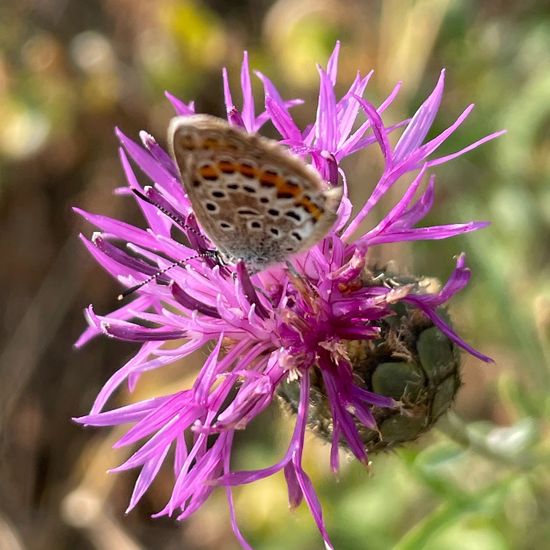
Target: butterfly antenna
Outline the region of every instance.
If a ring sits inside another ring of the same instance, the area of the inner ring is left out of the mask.
[[[150,198],[139,190],[132,187],[132,192],[141,199],[149,204],[154,206],[164,214],[175,222],[181,227],[187,230],[197,236],[202,238],[203,236],[200,232],[186,223],[185,220],[167,209],[159,203]]]
[[[138,284],[127,289],[116,297],[120,301],[151,282],[175,267],[182,266],[191,260],[202,258],[208,258],[208,257],[217,259],[219,256],[217,251],[205,251],[205,252],[174,262],[165,268],[158,271]]]

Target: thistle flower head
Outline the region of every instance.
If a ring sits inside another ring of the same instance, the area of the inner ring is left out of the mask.
[[[251,275],[243,261],[221,266],[215,256],[202,253],[214,247],[194,219],[192,205],[185,194],[174,162],[150,134],[141,133],[141,145],[119,132],[121,161],[128,185],[117,192],[136,200],[144,216],[146,228],[76,209],[99,230],[91,239],[81,239],[94,258],[127,289],[152,277],[117,310],[101,316],[91,306],[85,311],[89,325],[76,344],[81,346],[99,334],[141,344],[135,355],[106,382],[89,414],[77,420],[83,424],[98,426],[132,425],[116,446],[134,445],[137,449],[116,471],[138,468],[140,472],[128,509],[132,509],[151,485],[172,448],[175,483],[167,505],[157,515],[173,515],[182,521],[196,511],[219,485],[226,489],[234,532],[243,547],[249,548],[235,520],[231,487],[254,481],[284,470],[291,506],[306,500],[327,547],[332,547],[312,483],[301,465],[306,426],[315,424],[315,397],[322,392],[332,468],[338,470],[338,447],[345,446],[362,464],[368,464],[368,450],[380,443],[379,410],[399,410],[403,403],[400,395],[375,393],[357,366],[357,345],[374,345],[389,334],[389,327],[412,314],[421,319],[423,330],[433,326],[452,349],[459,347],[484,361],[490,360],[461,339],[447,321],[443,305],[467,284],[470,276],[463,254],[458,257],[453,273],[442,288],[433,292],[418,279],[391,281],[389,276],[368,270],[368,249],[391,242],[446,238],[483,228],[486,222],[472,222],[426,227],[417,226],[433,205],[435,180],[429,169],[455,158],[500,134],[492,134],[451,155],[437,157],[437,150],[471,113],[470,105],[449,128],[430,140],[425,140],[440,106],[444,85],[443,71],[433,91],[410,120],[386,127],[381,116],[397,96],[399,84],[378,107],[364,98],[372,73],[357,76],[339,100],[335,92],[339,47],[338,43],[325,68],[319,67],[320,87],[315,121],[304,129],[296,124],[289,110],[301,101],[283,99],[270,79],[256,71],[264,89],[265,109],[256,114],[246,53],[241,69],[242,108],[235,106],[226,70],[222,77],[228,122],[249,132],[259,132],[270,121],[279,133],[281,143],[316,169],[328,185],[343,185],[344,191],[336,223],[324,239],[283,266],[279,265]],[[230,468],[234,433],[244,428],[279,395],[296,412],[294,431],[285,454],[276,464],[261,470],[235,472]],[[113,392],[125,382],[132,391],[143,373],[172,363],[207,345],[211,350],[192,387],[109,411],[104,409]],[[342,160],[369,147],[380,148],[385,166],[369,197],[353,217]],[[356,236],[360,226],[383,196],[409,173],[415,177],[392,209],[367,232]],[[167,94],[178,116],[194,114],[194,106]],[[136,165],[151,181],[142,188],[134,171]],[[390,144],[390,133],[402,131],[395,147]]]

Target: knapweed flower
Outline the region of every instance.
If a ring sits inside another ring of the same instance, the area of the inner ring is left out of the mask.
[[[468,116],[474,106],[468,107],[446,131],[425,141],[440,106],[444,85],[443,71],[433,91],[410,120],[386,127],[381,117],[398,94],[399,84],[378,107],[363,97],[372,74],[358,75],[340,100],[335,95],[339,47],[338,43],[325,69],[319,67],[320,89],[315,121],[302,130],[289,113],[300,100],[284,100],[268,77],[256,71],[265,91],[265,110],[256,115],[247,57],[243,61],[241,73],[242,109],[235,107],[225,69],[223,79],[228,122],[249,132],[258,132],[270,121],[281,136],[281,143],[319,172],[328,185],[344,185],[344,194],[334,227],[321,242],[282,265],[251,274],[243,262],[222,266],[215,256],[203,253],[214,248],[196,222],[173,160],[149,134],[141,133],[142,146],[120,133],[120,157],[128,186],[117,191],[137,201],[148,227],[142,228],[96,214],[76,210],[100,231],[82,241],[94,258],[127,289],[149,280],[129,295],[120,309],[101,316],[90,306],[86,313],[89,326],[77,342],[78,347],[100,334],[141,345],[133,357],[113,375],[100,392],[89,414],[77,420],[83,424],[97,426],[132,425],[115,446],[133,445],[138,448],[116,471],[138,468],[140,472],[128,508],[132,509],[152,483],[172,448],[175,482],[168,503],[156,516],[170,515],[182,520],[194,513],[218,486],[227,492],[233,531],[244,549],[250,547],[236,525],[231,486],[248,483],[284,470],[291,507],[306,501],[327,547],[332,548],[314,488],[301,463],[307,425],[331,440],[330,465],[338,470],[338,447],[344,447],[366,466],[369,450],[393,445],[391,432],[377,425],[389,417],[394,421],[411,402],[415,411],[430,388],[438,391],[429,398],[430,415],[424,415],[412,438],[447,408],[457,388],[457,346],[486,362],[490,360],[463,341],[448,322],[444,304],[467,284],[470,276],[463,254],[446,284],[436,290],[422,278],[405,277],[368,264],[369,248],[393,242],[447,238],[485,227],[485,221],[417,228],[433,204],[435,179],[428,171],[500,135],[492,134],[451,155],[439,157],[435,153]],[[285,455],[271,467],[253,471],[231,471],[231,453],[235,432],[244,428],[276,399],[295,413],[295,427]],[[126,381],[131,392],[144,372],[166,366],[208,345],[211,351],[192,387],[112,410],[103,410],[115,390]],[[380,147],[385,164],[381,176],[373,183],[371,196],[353,217],[341,160],[368,147]],[[357,236],[359,228],[375,206],[396,183],[412,173],[412,182],[391,210],[367,232]],[[429,349],[444,350],[448,365],[428,372]],[[403,374],[403,368],[417,368],[418,377],[398,390],[390,382]],[[178,116],[194,114],[194,106],[167,94]],[[142,188],[134,172],[134,164],[150,179],[151,184]],[[394,147],[389,140],[392,132],[402,132]],[[445,400],[439,392],[448,379]]]

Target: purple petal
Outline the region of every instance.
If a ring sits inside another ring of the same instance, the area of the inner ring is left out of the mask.
[[[291,462],[290,462],[285,465],[284,469],[284,473],[288,491],[289,505],[291,508],[295,508],[299,506],[303,499],[303,493],[302,491],[296,475],[295,469]]]
[[[142,271],[136,271],[126,266],[123,266],[106,254],[91,242],[87,240],[84,236],[80,235],[79,238],[89,252],[98,263],[100,265],[112,276],[117,279],[131,275],[138,277]]]
[[[222,78],[223,84],[224,100],[227,112],[236,107],[235,106],[232,97],[227,69],[225,66],[222,70]]]
[[[449,136],[453,134],[469,115],[475,106],[471,104],[464,110],[454,123],[445,130],[438,136],[417,149],[417,150],[411,153],[403,163],[412,167],[421,162],[441,146],[441,145]]]
[[[96,316],[102,330],[107,336],[126,341],[135,342],[170,340],[180,339],[186,336],[185,332],[180,329],[160,328],[149,328],[125,321]]]
[[[263,319],[269,318],[269,312],[263,305],[260,300],[252,283],[244,262],[240,261],[237,264],[237,277],[244,295],[249,303],[256,305],[256,313]]]
[[[358,96],[354,97],[358,101],[369,120],[374,133],[383,154],[385,162],[387,168],[391,167],[392,161],[392,152],[383,122],[375,107],[367,101]]]
[[[425,217],[428,212],[430,211],[434,200],[435,176],[431,175],[429,180],[427,188],[415,204],[414,204],[405,212],[401,216],[394,224],[394,228],[398,227],[403,228],[408,228],[413,226]]]
[[[351,451],[359,461],[365,464],[368,463],[367,455],[362,441],[360,437],[356,426],[351,416],[345,408],[345,404],[341,393],[342,389],[337,380],[325,369],[322,371],[323,379],[331,407],[333,422],[338,424],[338,428],[346,440]]]
[[[437,240],[450,238],[465,233],[479,230],[488,226],[490,222],[469,222],[461,224],[446,224],[446,225],[407,229],[395,231],[391,231],[374,236],[372,239],[365,239],[369,245],[375,245],[385,243],[406,241],[429,240]]]
[[[208,305],[194,298],[185,292],[177,283],[173,282],[171,286],[172,294],[178,303],[184,307],[192,311],[195,310],[205,315],[215,318],[221,318],[216,308]]]
[[[326,72],[329,77],[331,81],[333,86],[336,85],[337,76],[338,68],[338,61],[340,49],[340,41],[336,41],[335,46],[330,56],[327,64],[327,68]]]
[[[377,142],[376,136],[371,136],[361,137],[365,132],[371,128],[370,120],[367,120],[345,143],[337,154],[337,158],[342,159],[368,147]],[[386,134],[388,135],[397,129],[401,128],[409,122],[409,118],[399,122],[399,123],[385,127]]]
[[[142,370],[143,365],[147,365],[147,359],[150,355],[158,350],[158,348],[164,344],[163,342],[146,342],[141,347],[139,351],[124,365],[121,368],[114,372],[101,389],[96,398],[91,409],[91,414],[97,414],[102,410],[106,403],[123,382],[134,373]],[[204,341],[200,338],[198,341],[192,340],[185,345],[186,351],[181,351],[180,358],[197,350],[203,345]],[[157,359],[159,366],[171,363],[175,360],[171,357],[161,357]]]
[[[184,116],[191,115],[195,113],[194,102],[190,102],[189,104],[186,104],[179,99],[177,97],[166,91],[165,90],[165,95],[175,109],[177,115]]]
[[[246,128],[249,132],[253,132],[255,128],[255,119],[254,100],[250,75],[248,59],[248,51],[243,51],[243,59],[241,69],[241,87],[243,98],[242,117]]]
[[[135,142],[126,136],[117,128],[115,132],[120,141],[130,156],[147,176],[154,182],[169,192],[173,187],[180,188],[180,185],[171,174],[152,157],[150,153]]]
[[[139,421],[147,414],[156,409],[169,400],[172,396],[162,396],[122,407],[110,411],[99,413],[95,413],[72,419],[76,422],[83,425],[100,426],[114,426]]]
[[[361,240],[370,243],[378,235],[382,234],[393,225],[400,222],[399,221],[401,217],[411,202],[421,184],[426,171],[426,166],[423,166],[419,173],[407,189],[403,196],[387,215],[378,225],[367,233],[365,235]]]
[[[239,543],[244,550],[253,550],[253,549],[248,542],[244,537],[239,529],[236,517],[236,513],[232,493],[230,485],[225,487],[226,493],[230,514],[230,520],[233,532]],[[230,453],[226,452],[224,459],[224,473],[228,473],[230,470]]]
[[[317,67],[320,77],[320,89],[315,130],[316,146],[320,149],[325,149],[331,152],[335,151],[338,143],[337,124],[336,102],[333,85],[329,76],[321,67]]]
[[[351,389],[352,394],[358,399],[366,402],[370,404],[378,407],[389,408],[395,408],[397,404],[394,399],[369,391],[354,385]]]
[[[371,71],[363,78],[361,78],[359,72],[354,82],[348,91],[338,103],[338,108],[342,110],[339,119],[339,131],[340,137],[338,145],[339,149],[343,147],[348,138],[357,117],[361,105],[356,101],[354,96],[362,97],[368,83],[375,71]]]
[[[398,142],[395,148],[394,155],[394,160],[396,163],[401,161],[418,148],[421,144],[429,131],[439,109],[444,89],[445,70],[442,70],[437,83],[432,93],[421,106],[416,113]]]
[[[161,218],[157,209],[153,205],[146,203],[138,203],[143,213],[148,224],[155,233],[159,234],[168,235],[170,223],[166,220]],[[128,187],[132,190],[137,190],[141,191],[141,187],[132,169],[128,159],[123,149],[119,147],[119,155],[122,166],[128,183]]]
[[[272,123],[283,138],[293,140],[300,140],[301,132],[294,122],[287,109],[274,99],[271,97],[266,95],[265,102],[266,111],[269,115]]]
[[[223,367],[220,367],[220,363],[218,362],[219,354],[225,334],[221,333],[219,337],[216,346],[210,353],[207,359],[201,369],[200,373],[193,386],[194,396],[196,402],[206,407],[211,389],[216,377],[217,373],[221,371]],[[236,346],[231,351],[229,356],[224,357],[223,362],[227,364],[232,362],[233,358],[231,354],[236,355],[234,350],[240,346]],[[241,348],[247,343],[241,342]]]
[[[296,474],[297,479],[309,509],[322,536],[326,549],[334,550],[334,547],[331,542],[323,520],[322,509],[320,503],[310,479],[301,467],[295,464]]]
[[[285,102],[280,94],[278,90],[271,80],[265,75],[259,71],[253,71],[256,75],[261,81],[264,87],[264,94],[267,98],[267,95],[280,105],[285,105]],[[300,100],[293,100],[296,101],[302,101]]]
[[[156,477],[170,448],[170,445],[166,445],[164,449],[145,463],[135,483],[134,487],[126,513],[129,513],[137,504],[143,495],[148,489]]]
[[[224,93],[224,97],[225,101],[227,117],[229,123],[234,126],[245,129],[245,124],[241,115],[241,114],[236,107],[233,102],[228,79],[227,69],[223,67],[222,73]]]
[[[167,279],[159,272],[157,267],[144,262],[142,259],[133,257],[129,255],[124,251],[115,246],[99,234],[96,233],[93,238],[93,243],[96,247],[100,251],[120,265],[128,268],[136,274],[144,274],[150,276],[158,274],[158,279],[168,283]]]
[[[151,234],[144,230],[118,220],[104,216],[90,213],[79,208],[74,207],[74,211],[103,232],[122,240],[135,243],[148,248],[154,249],[158,247],[158,242]]]
[[[494,360],[478,351],[463,340],[432,308],[425,305],[416,297],[411,296],[404,300],[415,305],[425,313],[429,317],[436,327],[452,341],[460,347],[462,348],[473,356],[485,362],[490,363],[494,362]]]
[[[133,317],[134,315],[131,310],[136,310],[147,309],[155,299],[148,296],[138,296],[131,302],[107,314],[107,317],[118,319],[127,319]],[[80,348],[93,338],[99,334],[101,334],[101,330],[97,327],[91,326],[86,329],[82,334],[74,345],[76,348]]]
[[[138,133],[143,144],[151,154],[156,161],[169,173],[176,179],[179,179],[179,172],[175,163],[172,159],[157,142],[151,135],[144,131]]]
[[[439,165],[450,161],[474,149],[487,142],[497,138],[507,133],[507,130],[501,130],[488,135],[483,138],[456,152],[448,155],[427,161],[427,165],[430,167]]]

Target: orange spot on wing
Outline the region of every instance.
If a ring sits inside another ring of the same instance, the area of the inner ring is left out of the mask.
[[[237,165],[238,170],[242,176],[249,178],[253,178],[257,176],[257,170],[254,166],[244,163]]]
[[[303,192],[299,184],[291,180],[286,179],[276,172],[270,170],[267,170],[260,172],[259,177],[260,184],[264,187],[276,187],[277,191],[277,198],[283,199],[286,198],[296,198]]]
[[[259,175],[259,180],[261,185],[265,187],[269,187],[278,186],[278,182],[280,178],[278,174],[274,172],[270,171],[262,171]]]
[[[201,177],[207,180],[215,180],[218,178],[219,174],[215,167],[210,165],[206,165],[199,168],[199,173]]]
[[[221,172],[225,174],[231,174],[235,173],[238,169],[239,167],[235,164],[229,161],[219,161],[218,163],[218,167]]]
[[[299,185],[291,181],[285,179],[279,176],[277,183],[277,192],[278,196],[281,194],[289,198],[295,198],[303,192]]]
[[[304,208],[308,212],[315,221],[318,221],[323,214],[325,210],[319,207],[308,198],[303,197],[295,203],[295,205]]]

